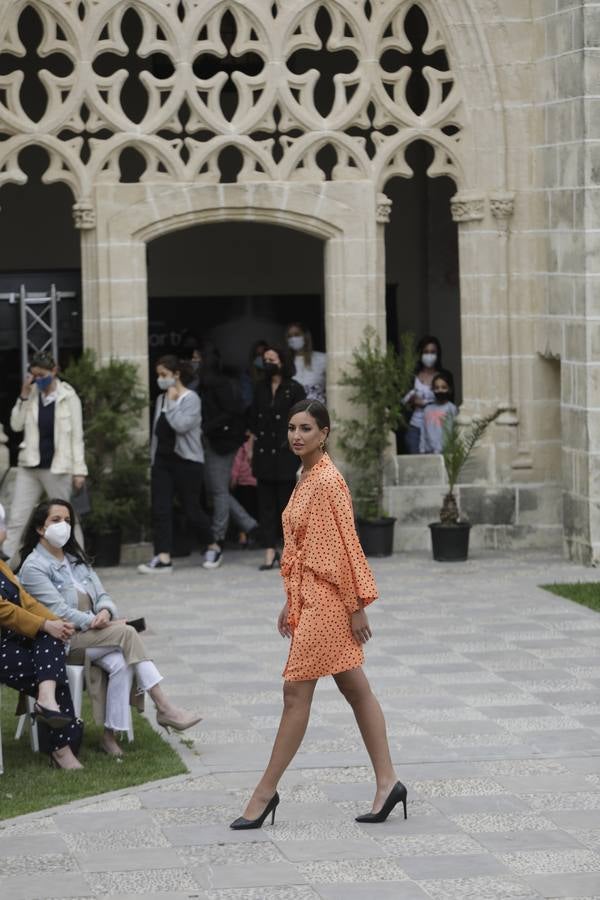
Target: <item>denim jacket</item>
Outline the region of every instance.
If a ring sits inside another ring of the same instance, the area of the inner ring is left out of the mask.
[[[91,600],[92,612],[83,612],[78,609],[77,589],[73,583],[69,567],[65,561],[60,562],[39,543],[25,560],[19,572],[19,578],[24,588],[34,597],[58,617],[70,622],[80,631],[87,631],[97,613],[104,609],[108,610],[112,618],[117,617],[117,608],[110,596],[104,589],[98,577],[92,568],[69,555],[68,559],[75,579],[83,585]]]

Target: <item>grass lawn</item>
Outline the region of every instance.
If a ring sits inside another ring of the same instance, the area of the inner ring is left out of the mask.
[[[17,720],[14,714],[18,693],[8,688],[1,688],[1,724],[4,774],[0,775],[0,820],[54,806],[85,797],[182,774],[187,770],[177,753],[155,732],[144,718],[133,709],[135,740],[130,745],[125,738],[123,746],[125,757],[120,764],[97,749],[102,731],[100,727],[93,724],[88,696],[84,694],[83,718],[85,722],[84,739],[79,758],[85,768],[81,771],[67,772],[49,768],[48,757],[31,752],[28,731],[16,742],[14,738]]]
[[[566,598],[592,609],[600,612],[600,582],[591,583],[577,582],[579,583],[553,584],[542,585],[543,588],[555,594]]]

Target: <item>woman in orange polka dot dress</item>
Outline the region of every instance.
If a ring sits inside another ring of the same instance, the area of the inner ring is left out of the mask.
[[[303,400],[290,409],[288,431],[290,447],[303,463],[301,475],[283,515],[284,549],[281,565],[288,599],[278,618],[278,629],[283,636],[293,638],[284,674],[284,710],[269,763],[242,816],[230,824],[233,829],[259,828],[270,813],[273,820],[279,800],[277,785],[300,746],[308,724],[313,693],[319,677],[332,675],[339,689],[351,705],[375,772],[376,790],[372,811],[356,819],[360,822],[382,822],[400,801],[406,818],[406,788],[397,780],[391,760],[383,714],[362,669],[364,658],[362,645],[372,636],[364,607],[377,598],[377,588],[356,534],[350,494],[345,481],[324,449],[331,427],[327,410],[318,400]]]

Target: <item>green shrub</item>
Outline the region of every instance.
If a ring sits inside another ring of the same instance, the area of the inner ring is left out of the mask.
[[[372,327],[368,327],[358,348],[353,352],[353,370],[343,372],[339,383],[352,389],[348,400],[357,407],[357,416],[341,420],[338,425],[338,437],[341,450],[354,471],[353,484],[358,517],[369,520],[380,518],[384,513],[383,504],[384,454],[389,444],[391,432],[406,424],[401,400],[413,385],[416,360],[413,334],[404,334],[401,339],[401,354],[397,353],[390,343],[383,349],[380,338]]]
[[[82,401],[86,460],[89,472],[88,481],[91,510],[84,518],[84,527],[91,533],[104,534],[118,528],[139,539],[141,527],[146,523],[148,515],[148,447],[139,437],[141,416],[147,411],[148,403],[145,391],[140,387],[138,370],[132,362],[113,359],[105,365],[98,365],[95,354],[88,349],[78,360],[71,362],[64,372],[64,379],[74,387]]]

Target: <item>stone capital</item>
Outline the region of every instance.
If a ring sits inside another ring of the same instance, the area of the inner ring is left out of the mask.
[[[485,199],[484,195],[474,192],[469,192],[465,191],[456,193],[451,199],[451,210],[453,220],[458,223],[477,221],[483,220],[485,213]]]
[[[78,200],[72,207],[75,229],[85,230],[94,229],[96,226],[96,213],[95,208],[90,200]]]
[[[384,193],[378,192],[376,199],[376,222],[382,224],[386,224],[390,222],[392,203],[391,199]]]
[[[489,202],[492,215],[497,221],[505,221],[513,216],[515,205],[515,196],[513,192],[498,191],[490,194]]]

